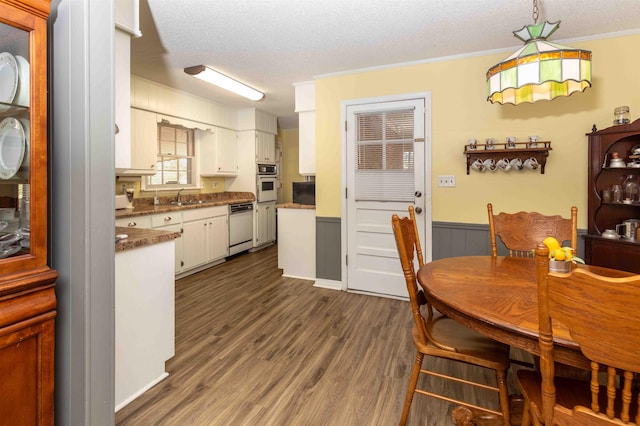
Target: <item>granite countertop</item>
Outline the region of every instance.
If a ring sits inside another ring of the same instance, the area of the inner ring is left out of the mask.
[[[169,212],[227,205],[255,201],[255,195],[250,192],[223,192],[208,194],[196,194],[183,196],[185,204],[178,206],[170,203],[175,200],[175,196],[171,197],[160,197],[161,205],[153,205],[153,198],[142,198],[134,199],[134,208],[115,210],[115,219],[141,216]],[[115,248],[116,253],[130,249],[141,247],[171,240],[181,236],[180,232],[140,228],[116,227],[116,235],[127,235],[127,239],[116,239]]]
[[[316,206],[314,205],[310,205],[294,203],[281,203],[283,204],[278,204],[277,203],[276,208],[280,208],[299,209],[311,209],[315,210]]]
[[[255,201],[255,194],[248,192],[222,192],[224,193],[201,194],[189,196],[190,195],[183,196],[186,200],[185,204],[178,206],[174,204],[170,204],[169,198],[173,201],[176,197],[161,197],[161,205],[153,205],[153,198],[142,198],[134,200],[134,209],[122,209],[114,211],[116,219],[177,211],[218,206]]]
[[[168,231],[152,229],[139,228],[115,227],[116,236],[115,251],[120,252],[130,249],[141,247],[154,244],[172,240],[181,236],[179,232]],[[127,238],[119,240],[118,235],[127,235]]]

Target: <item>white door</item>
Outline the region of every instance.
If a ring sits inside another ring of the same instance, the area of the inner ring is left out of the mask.
[[[426,261],[431,260],[431,189],[426,184],[426,176],[430,176],[430,165],[427,159],[430,155],[430,119],[430,97],[426,94],[419,98],[394,101],[347,105],[346,166],[346,180],[347,289],[395,297],[408,297],[391,226],[391,217],[393,212],[406,217],[408,205],[415,205],[420,236]]]

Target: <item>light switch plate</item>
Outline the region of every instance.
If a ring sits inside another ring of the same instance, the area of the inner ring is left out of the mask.
[[[439,175],[438,178],[438,187],[455,187],[456,185],[455,179],[455,175]]]

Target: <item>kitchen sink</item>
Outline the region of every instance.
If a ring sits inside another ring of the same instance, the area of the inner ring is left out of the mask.
[[[188,201],[183,201],[179,203],[175,201],[173,201],[169,203],[164,204],[164,205],[169,206],[184,206],[189,205],[204,204],[202,200],[190,200]]]

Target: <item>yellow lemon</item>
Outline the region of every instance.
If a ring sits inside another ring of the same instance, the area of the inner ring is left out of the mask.
[[[564,250],[560,249],[556,249],[553,253],[553,256],[555,260],[561,261],[566,259],[566,255]]]
[[[544,243],[550,251],[550,252],[556,249],[560,248],[560,244],[556,238],[550,236],[546,237],[543,241],[543,245]]]

